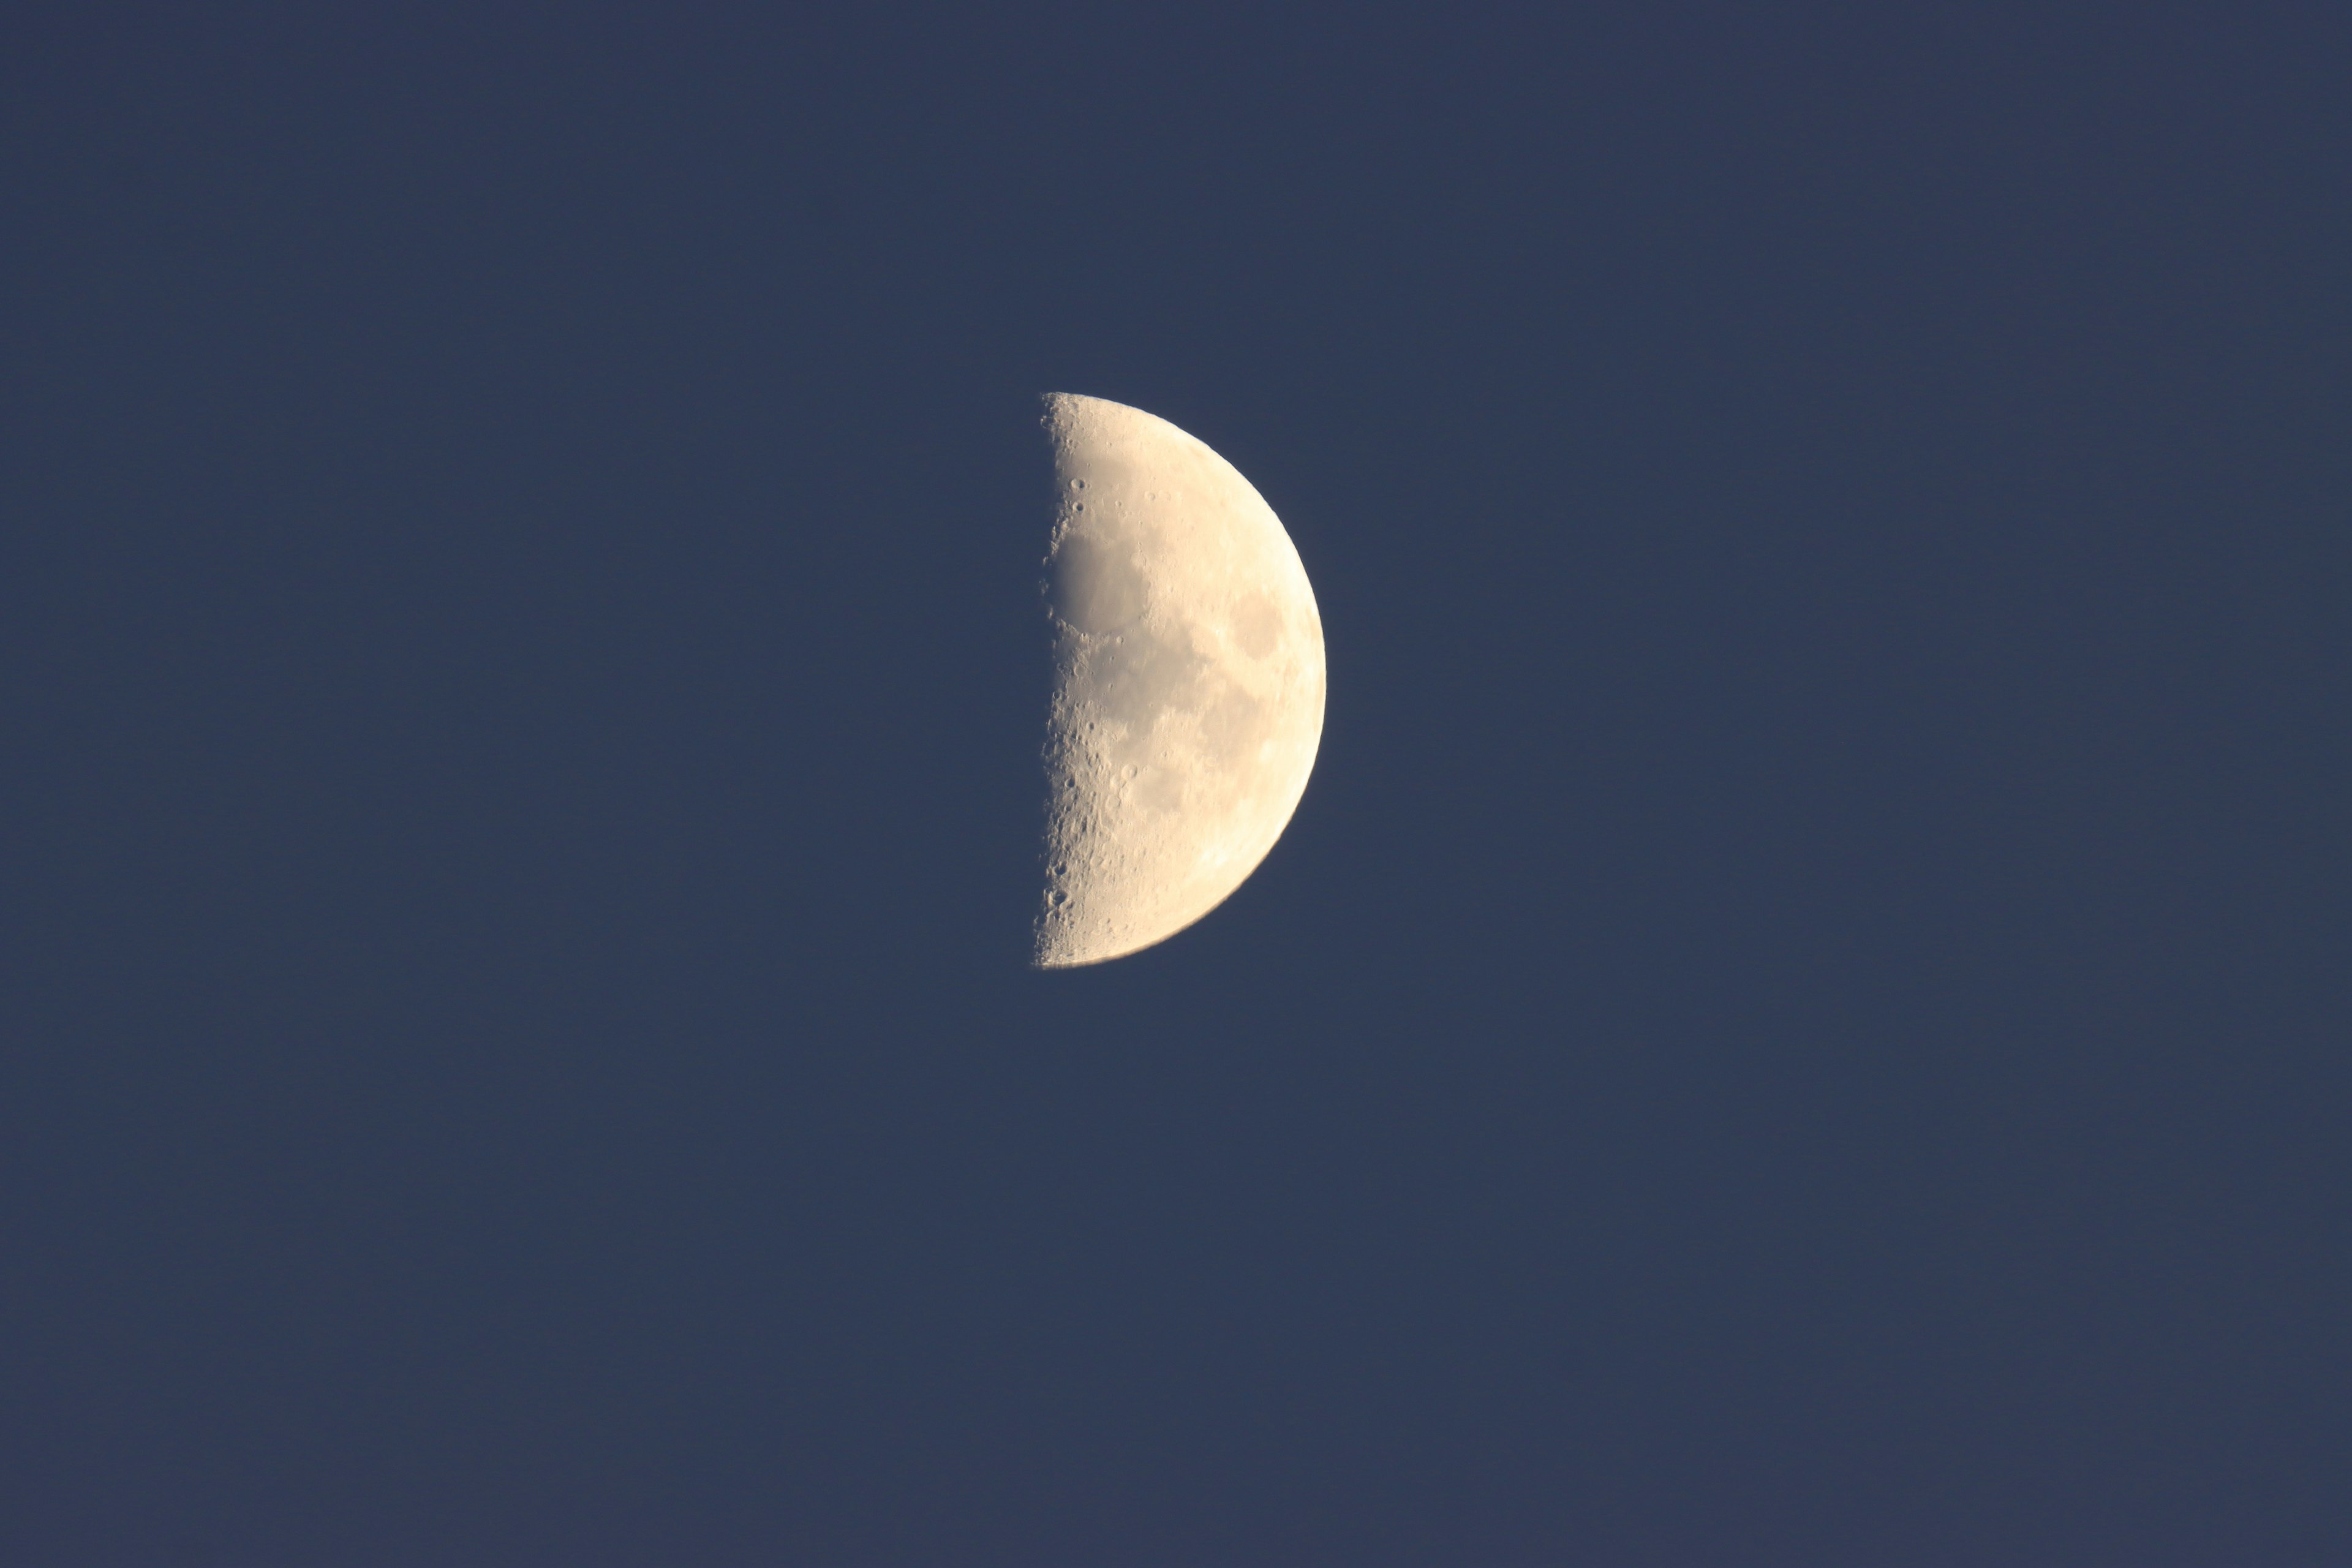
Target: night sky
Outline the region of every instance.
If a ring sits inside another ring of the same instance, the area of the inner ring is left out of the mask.
[[[2337,5],[892,6],[28,5],[0,22],[0,1563],[35,1568],[2341,1568],[2352,1555],[2352,19]],[[1043,794],[1046,391],[1128,402],[1200,436],[1261,489],[1297,542],[1327,632],[1330,707],[1317,771],[1287,834],[1230,902],[1160,947],[1080,972],[1026,968]]]

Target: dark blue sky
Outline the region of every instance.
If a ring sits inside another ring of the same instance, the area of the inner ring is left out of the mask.
[[[30,1565],[1018,1565],[1022,1568],[2352,1564],[2352,26],[2332,6],[1490,6],[1473,18],[1328,8],[54,6],[0,30],[0,1559]],[[1126,401],[1200,435],[1258,485],[1298,543],[1326,620],[1331,705],[1318,773],[1286,838],[1229,904],[1168,944],[1099,970],[1026,971],[1046,646],[1034,583],[1047,517],[1038,393]]]

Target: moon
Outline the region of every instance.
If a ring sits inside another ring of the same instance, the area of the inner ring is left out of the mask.
[[[1045,566],[1055,668],[1045,754],[1048,787],[1043,901],[1035,923],[1034,965],[1048,970],[1105,962],[1157,943],[1198,921],[1231,895],[1268,854],[1301,800],[1318,747],[1325,708],[1325,646],[1315,597],[1296,548],[1270,507],[1241,474],[1203,443],[1154,415],[1096,397],[1050,394],[1043,418],[1054,461],[1056,504]]]

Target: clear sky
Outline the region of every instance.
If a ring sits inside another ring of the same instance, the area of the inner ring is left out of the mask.
[[[0,27],[0,1556],[26,1565],[1447,1568],[1732,1564],[2315,1568],[2352,1563],[2352,22],[2322,5],[1320,7],[535,6],[21,6]],[[1039,393],[1131,403],[1206,440],[1274,505],[1311,574],[1328,643],[1321,758],[1288,833],[1229,903],[1170,942],[1101,969],[1028,970],[1047,649],[1034,580],[1049,515]]]

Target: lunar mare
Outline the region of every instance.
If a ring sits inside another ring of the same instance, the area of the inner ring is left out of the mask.
[[[1325,700],[1324,638],[1312,591],[1296,549],[1272,510],[1247,480],[1208,447],[1163,419],[1107,400],[1057,393],[1045,401],[1057,498],[1047,563],[1055,668],[1045,751],[1048,787],[1044,900],[1035,925],[1035,964],[1048,969],[1105,962],[1162,941],[1210,912],[1248,877],[1274,846],[1302,796],[1319,743]]]

